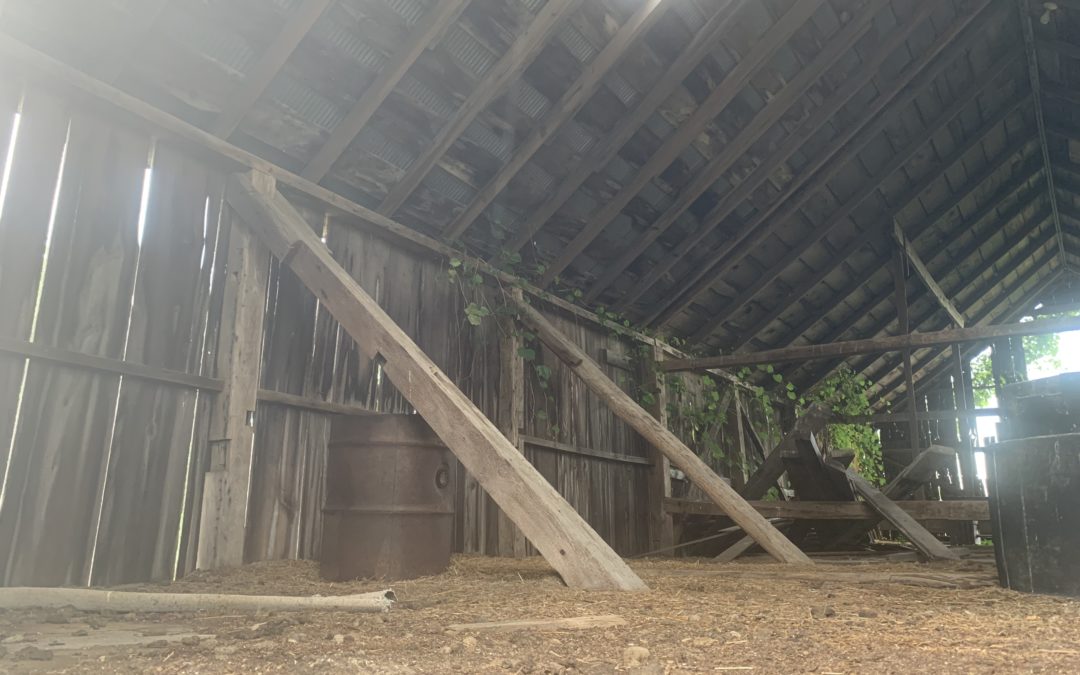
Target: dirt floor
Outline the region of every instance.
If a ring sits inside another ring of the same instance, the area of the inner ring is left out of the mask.
[[[662,673],[748,671],[761,673],[1080,672],[1080,601],[1020,594],[995,587],[993,563],[984,556],[959,563],[929,565],[881,558],[829,559],[813,567],[780,566],[760,557],[725,565],[690,559],[633,562],[633,566],[651,588],[642,594],[585,592],[566,589],[539,558],[521,561],[459,556],[445,575],[392,584],[400,602],[386,614],[314,612],[249,615],[208,611],[198,615],[108,615],[55,610],[0,612],[0,672],[151,672],[248,673],[312,671],[362,673],[498,672],[519,673]],[[166,586],[143,586],[134,590],[263,594],[341,594],[377,590],[387,585],[370,582],[335,584],[320,581],[313,562],[276,562],[193,576]],[[625,625],[557,631],[450,629],[454,624],[591,616],[618,615]]]

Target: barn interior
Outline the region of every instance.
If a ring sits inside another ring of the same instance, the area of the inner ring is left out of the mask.
[[[1038,339],[1080,329],[1080,2],[1001,0],[0,0],[0,669],[33,671],[630,672],[1074,671],[1080,663],[1080,433],[1080,378],[1028,376]]]

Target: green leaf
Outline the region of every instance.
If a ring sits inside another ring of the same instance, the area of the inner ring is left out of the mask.
[[[784,380],[783,379],[782,375],[777,373],[778,374],[773,374],[772,378],[776,383],[780,383]]]
[[[457,258],[451,258],[449,262],[451,268],[457,268],[462,266],[462,260]]]
[[[527,361],[531,361],[535,359],[536,353],[534,349],[526,347],[519,347],[517,351],[518,355],[522,358]]]

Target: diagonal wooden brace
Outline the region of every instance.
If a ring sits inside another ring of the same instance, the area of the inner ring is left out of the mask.
[[[663,425],[618,387],[588,355],[524,300],[510,297],[519,313],[520,320],[533,331],[544,344],[571,368],[592,391],[602,398],[616,415],[625,421],[663,454],[692,481],[704,491],[706,495],[777,560],[788,563],[812,564],[810,559],[731,488],[703,461]]]
[[[586,589],[641,590],[646,586],[627,565],[415,343],[333,258],[293,206],[278,192],[271,176],[256,173],[231,177],[226,199],[277,258],[284,259],[297,276],[316,296],[369,357],[382,356],[387,376],[455,455],[571,587]]]

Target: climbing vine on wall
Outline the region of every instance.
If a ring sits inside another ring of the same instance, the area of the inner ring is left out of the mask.
[[[854,468],[864,477],[876,484],[883,485],[885,481],[881,444],[877,433],[869,423],[854,424],[828,424],[819,437],[826,451],[843,449],[855,451]],[[848,416],[871,415],[871,408],[867,393],[869,381],[845,367],[830,375],[808,399],[812,402],[819,402],[829,407],[832,412],[838,415]]]

